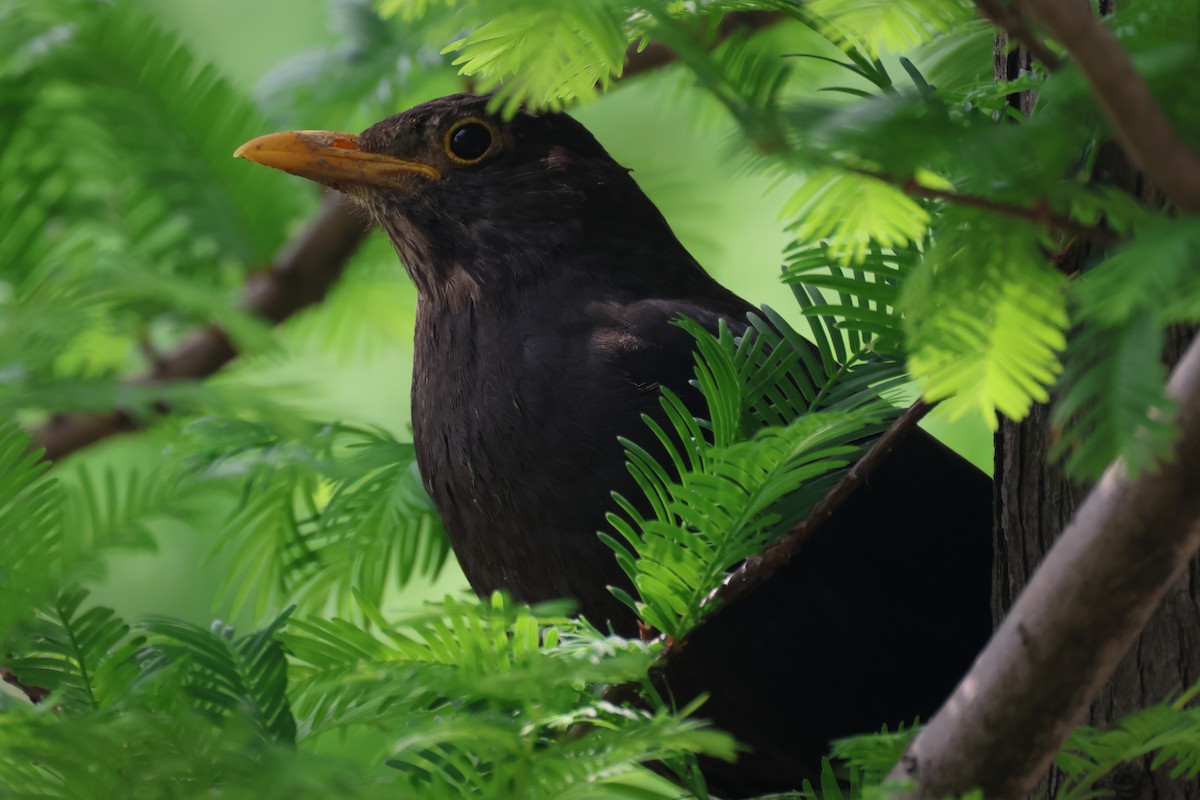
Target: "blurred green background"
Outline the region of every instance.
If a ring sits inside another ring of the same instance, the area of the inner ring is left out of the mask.
[[[791,186],[750,170],[734,146],[733,128],[700,92],[691,90],[672,69],[666,69],[627,81],[593,104],[573,112],[635,176],[663,211],[683,242],[715,276],[754,303],[772,305],[798,322],[790,292],[778,281],[781,253],[789,240],[776,215]],[[383,238],[376,234],[355,260],[351,275],[324,304],[284,323],[282,356],[237,363],[218,379],[290,387],[291,401],[320,419],[381,426],[407,439],[414,292]],[[165,26],[180,33],[197,54],[247,93],[260,93],[274,71],[306,51],[338,42],[325,2],[315,0],[137,0]],[[243,626],[256,621],[204,598],[216,598],[229,566],[208,540],[187,533],[187,528],[164,519],[155,529],[159,553],[112,556],[95,598],[125,614],[165,613],[202,623],[216,616]],[[934,418],[927,426],[982,467],[991,469],[991,437],[973,416],[955,424]],[[125,463],[152,463],[160,444],[135,437],[124,437],[90,449],[76,458]],[[451,563],[435,585],[412,585],[390,605],[403,606],[466,589],[462,576]],[[280,127],[355,129],[372,120],[308,119],[280,121]],[[201,512],[213,522],[197,529],[217,531],[229,499],[213,498]],[[436,95],[454,90],[457,81],[450,75],[429,87]],[[802,63],[815,83],[827,74],[817,62]],[[323,345],[331,331],[344,344],[336,349]],[[804,37],[803,28],[788,29],[770,35]],[[427,98],[414,95],[394,112]],[[313,191],[298,180],[296,192]]]

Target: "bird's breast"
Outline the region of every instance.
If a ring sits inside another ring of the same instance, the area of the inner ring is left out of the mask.
[[[568,308],[488,308],[472,304],[455,311],[431,303],[419,307],[413,381],[414,442],[424,482],[440,513],[465,574],[478,592],[502,587],[529,601],[573,595],[596,620],[598,607],[611,604],[606,586],[621,579],[614,559],[595,536],[611,503],[610,492],[626,481],[623,452],[616,438],[640,425],[640,392],[597,358],[595,326],[586,313]]]

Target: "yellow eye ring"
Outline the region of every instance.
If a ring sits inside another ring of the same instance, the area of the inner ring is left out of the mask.
[[[457,121],[447,130],[443,138],[443,145],[446,155],[456,163],[465,165],[478,163],[493,151],[499,139],[499,133],[493,124],[486,120],[474,117],[468,117]]]

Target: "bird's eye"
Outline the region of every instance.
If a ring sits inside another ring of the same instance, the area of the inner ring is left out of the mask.
[[[458,163],[469,164],[478,162],[491,151],[495,139],[492,126],[482,120],[470,118],[458,122],[448,130],[445,139],[445,149],[450,158]]]

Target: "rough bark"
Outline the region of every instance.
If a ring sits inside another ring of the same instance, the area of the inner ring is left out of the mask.
[[[997,621],[1003,618],[1057,537],[1086,497],[1088,487],[1068,481],[1060,465],[1046,461],[1054,437],[1046,407],[1039,407],[1019,425],[1004,420],[995,440],[995,548],[993,609]],[[1173,692],[1200,679],[1200,559],[1194,558],[1180,580],[1168,591],[1162,605],[1097,697],[1083,722],[1099,728],[1142,707],[1160,702]],[[1200,786],[1170,780],[1165,771],[1151,772],[1148,759],[1121,767],[1096,788],[1112,792],[1116,798],[1168,800],[1200,800]],[[1095,179],[1099,182],[1120,186],[1153,205],[1161,205],[1161,197],[1131,164],[1118,146],[1107,145],[1098,158]],[[1007,33],[997,36],[995,62],[997,80],[1010,80],[1032,65],[1024,47],[1009,50]],[[1164,357],[1174,365],[1191,339],[1189,331],[1172,331]],[[1080,267],[1089,258],[1091,246],[1082,241],[1067,255],[1070,262]],[[1029,92],[1012,96],[1013,105],[1028,113],[1034,100]],[[1061,774],[1051,769],[1042,788],[1053,791],[1061,784]]]
[[[1110,466],[1046,556],[963,681],[906,752],[889,778],[914,780],[916,797],[942,797],[980,788],[986,798],[1019,798],[1032,789],[1075,725],[1147,625],[1152,615],[1192,566],[1200,543],[1200,344],[1192,343],[1172,375],[1167,393],[1177,401],[1177,438],[1169,456],[1135,478],[1128,475],[1121,460]]]
[[[1086,488],[1068,480],[1058,465],[1047,463],[1047,455],[1053,436],[1046,407],[1038,407],[1022,424],[1004,422],[996,438],[996,551],[993,605],[997,620],[1004,617],[1061,531],[1086,497]],[[1116,719],[1162,700],[1200,679],[1200,559],[1193,557],[1184,575],[1168,590],[1162,604],[1102,689],[1082,723],[1103,728]],[[1200,785],[1170,779],[1166,770],[1150,772],[1150,758],[1123,766],[1096,786],[1123,800],[1199,800]],[[1178,358],[1187,333],[1175,332],[1168,354],[1172,362]],[[1051,793],[1061,785],[1061,773],[1050,769],[1043,784]]]

